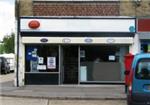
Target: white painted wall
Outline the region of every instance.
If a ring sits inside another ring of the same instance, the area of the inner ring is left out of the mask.
[[[25,61],[24,63],[25,59],[24,61],[25,57],[24,59],[25,55],[25,50],[24,45],[21,40],[21,36],[19,34],[19,40],[20,38],[19,43],[19,78],[18,76],[19,80],[19,86],[24,86],[24,75],[25,65],[24,67],[25,63],[24,65]],[[17,33],[15,36],[15,73],[14,82],[14,86],[17,86],[17,73],[16,75],[17,67]]]
[[[19,64],[19,86],[24,86],[24,82],[25,68],[25,48],[24,44],[21,43],[20,46],[21,52],[20,50]]]
[[[16,73],[17,69],[17,55],[16,57],[17,53],[17,19],[15,22],[15,34],[16,32],[15,37],[15,43],[14,41],[15,47],[15,56],[14,54],[15,58],[14,62],[15,61],[14,63],[15,67],[14,74],[15,72],[14,82],[14,86],[17,86],[17,79],[16,81],[17,77]]]
[[[137,35],[136,33],[133,41],[133,43],[134,44],[130,45],[129,50],[130,53],[134,55],[138,53],[140,53],[141,45],[139,37],[138,33]]]

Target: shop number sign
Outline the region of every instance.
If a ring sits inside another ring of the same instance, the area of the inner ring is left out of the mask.
[[[56,69],[56,57],[47,57],[47,68],[50,69]]]

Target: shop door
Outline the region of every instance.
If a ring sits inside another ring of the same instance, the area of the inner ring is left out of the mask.
[[[62,79],[62,84],[78,84],[78,46],[63,46],[62,49],[62,57],[63,55],[62,60],[62,64],[61,71],[63,78],[62,76],[63,81]]]

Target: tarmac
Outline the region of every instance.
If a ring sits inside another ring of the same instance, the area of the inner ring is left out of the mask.
[[[59,100],[57,99],[63,100],[67,100],[65,99],[72,100],[124,100],[126,99],[126,95],[124,91],[124,85],[28,85],[21,87],[17,87],[13,86],[12,81],[7,81],[9,82],[2,83],[0,87],[0,96],[14,97],[25,98],[33,98],[48,99]]]

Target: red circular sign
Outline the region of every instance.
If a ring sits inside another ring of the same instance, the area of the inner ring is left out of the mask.
[[[33,20],[29,22],[28,26],[33,29],[35,29],[39,28],[40,24],[39,21],[35,20]]]

